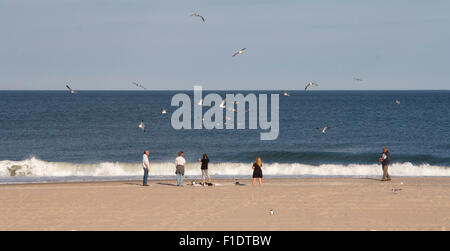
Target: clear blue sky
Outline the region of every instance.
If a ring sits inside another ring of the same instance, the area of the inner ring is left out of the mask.
[[[320,85],[316,90],[450,89],[450,1],[444,0],[425,1],[385,0],[326,1],[208,0],[202,1],[100,0],[0,0],[0,90],[64,90],[66,82],[79,90],[136,90],[130,83],[135,80],[150,89],[192,89],[193,85],[200,84],[206,89],[302,89],[308,81],[317,81]],[[189,15],[195,11],[206,17],[206,23]],[[245,54],[232,58],[234,51],[247,47]],[[362,78],[363,82],[356,84],[351,80],[354,76]]]

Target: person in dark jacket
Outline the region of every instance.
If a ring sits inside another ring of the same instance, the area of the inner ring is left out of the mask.
[[[385,147],[383,147],[383,152],[379,160],[382,165],[383,175],[382,181],[390,181],[391,179],[389,174],[388,173],[388,169],[390,162],[391,157],[389,152],[387,148]]]
[[[204,156],[199,160],[201,165],[202,179],[202,183],[204,186],[208,183],[206,183],[206,178],[208,178],[208,182],[210,185],[211,181],[211,178],[208,172],[208,167],[209,159],[206,153],[202,155]]]

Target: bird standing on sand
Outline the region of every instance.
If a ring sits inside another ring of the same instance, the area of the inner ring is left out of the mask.
[[[314,82],[309,82],[305,87],[305,92],[309,87],[314,86],[318,86],[318,84]]]
[[[274,212],[272,208],[271,210],[269,210],[270,215],[274,215]]]
[[[332,127],[326,126],[323,128],[316,128],[316,129],[321,131],[323,135],[324,134],[325,134],[328,129]]]
[[[74,94],[78,92],[74,90],[68,85],[66,85],[66,87],[69,91],[71,94]]]
[[[243,51],[247,49],[246,48],[242,48],[242,49],[233,54],[232,58],[233,57],[234,57],[240,54],[243,54],[245,52]]]
[[[133,82],[131,83],[137,87],[147,90],[145,87],[140,84],[136,82]]]
[[[201,18],[203,22],[205,22],[205,18],[199,14],[198,13],[194,13],[190,16],[194,16],[199,17]]]
[[[142,120],[138,127],[142,129],[144,133],[145,131],[146,133],[146,127],[144,121]]]

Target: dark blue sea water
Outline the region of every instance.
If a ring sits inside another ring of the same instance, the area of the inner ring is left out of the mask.
[[[260,141],[261,130],[174,130],[171,125],[171,114],[177,107],[170,107],[171,99],[178,91],[81,91],[74,95],[64,91],[0,91],[0,177],[21,176],[39,177],[46,176],[123,176],[136,175],[141,172],[139,163],[144,149],[150,148],[150,158],[158,175],[172,175],[171,165],[178,151],[183,151],[188,162],[193,166],[202,153],[208,153],[217,174],[235,175],[247,173],[246,167],[259,155],[267,167],[267,172],[274,175],[327,174],[370,174],[376,165],[383,146],[387,146],[402,175],[449,175],[450,159],[450,91],[292,91],[289,97],[283,96],[281,91],[257,91],[252,93],[280,93],[280,133],[278,139],[273,141]],[[149,128],[145,134],[137,126],[143,119]],[[314,128],[327,125],[331,127],[325,135]],[[217,91],[223,98],[227,93],[251,93],[246,91]],[[168,109],[168,114],[160,114],[163,107]],[[401,101],[400,105],[393,103],[396,99]],[[183,92],[192,96],[192,91]]]

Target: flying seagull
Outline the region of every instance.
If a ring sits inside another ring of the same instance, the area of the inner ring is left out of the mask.
[[[199,99],[201,100],[196,104],[202,106],[203,104],[203,99]]]
[[[242,49],[233,54],[232,58],[233,57],[234,57],[240,54],[243,54],[245,52],[243,51],[247,49],[246,48],[242,48]]]
[[[71,94],[74,94],[78,92],[74,90],[68,85],[66,85],[66,86]]]
[[[356,82],[361,82],[362,80],[362,79],[354,77],[353,76],[353,80]]]
[[[144,133],[145,131],[146,133],[146,127],[144,121],[142,120],[138,127],[142,129]]]
[[[133,82],[131,83],[137,87],[147,90],[145,87],[140,84],[136,82]]]
[[[398,100],[394,100],[394,102],[395,104],[400,105],[402,103]]]
[[[224,98],[219,106],[221,108],[225,108],[226,106],[225,107],[226,97],[225,100]]]
[[[194,16],[199,17],[204,21],[202,22],[205,22],[205,18],[204,17],[197,13],[194,13],[190,16]]]
[[[284,92],[283,95],[286,96],[290,96],[290,93],[288,92]]]
[[[161,110],[161,114],[167,114],[167,109],[162,108]]]
[[[316,129],[321,131],[323,135],[324,134],[325,134],[328,129],[332,127],[326,126],[323,128],[316,128]]]
[[[305,87],[305,92],[309,87],[314,86],[318,86],[318,84],[314,82],[309,82]]]

